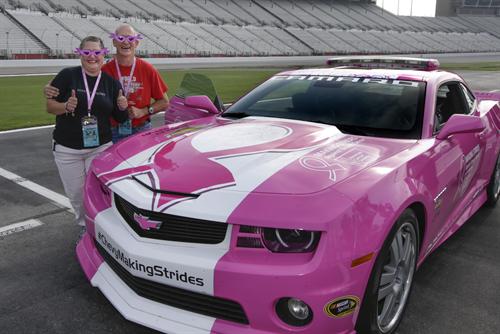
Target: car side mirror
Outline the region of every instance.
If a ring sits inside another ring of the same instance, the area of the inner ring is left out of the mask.
[[[205,95],[198,95],[194,96],[189,96],[185,98],[184,105],[188,107],[200,109],[204,110],[212,114],[219,114],[220,112],[210,99]]]
[[[469,133],[480,132],[485,129],[485,125],[480,117],[476,116],[465,115],[459,114],[453,114],[448,120],[435,138],[442,140],[447,138],[451,135],[461,133]]]

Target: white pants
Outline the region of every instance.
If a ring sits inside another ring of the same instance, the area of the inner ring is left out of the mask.
[[[112,141],[96,148],[84,149],[74,149],[63,146],[59,144],[56,144],[53,151],[54,157],[64,188],[66,194],[69,199],[74,211],[76,223],[81,226],[85,226],[83,202],[83,188],[86,174],[94,157],[112,145]]]

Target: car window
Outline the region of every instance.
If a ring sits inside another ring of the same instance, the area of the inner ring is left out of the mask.
[[[450,82],[442,85],[437,89],[434,122],[434,132],[436,135],[439,131],[453,114],[469,114],[472,108],[468,103],[464,93],[463,86],[457,82]]]
[[[425,82],[358,77],[312,76],[276,76],[266,82],[241,99],[228,109],[224,116],[261,116],[303,120],[333,125],[337,126],[341,131],[360,135],[390,137],[395,138],[420,138],[423,113],[423,105],[425,90]]]
[[[475,102],[475,98],[474,96],[466,86],[462,84],[460,84],[460,88],[461,87],[465,97],[466,103],[469,109],[469,113],[473,111]]]
[[[180,98],[184,99],[188,96],[202,95],[206,95],[214,104],[221,112],[224,108],[223,104],[218,95],[211,79],[206,76],[202,74],[188,72],[184,76],[182,81],[175,95]]]

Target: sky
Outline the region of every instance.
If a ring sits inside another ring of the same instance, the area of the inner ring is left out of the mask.
[[[395,14],[409,16],[409,15],[418,16],[435,16],[436,2],[438,0],[377,0],[376,2],[379,7],[382,7],[386,10],[391,12]]]

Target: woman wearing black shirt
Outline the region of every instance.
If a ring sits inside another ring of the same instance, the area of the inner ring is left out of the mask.
[[[47,100],[47,112],[56,115],[56,124],[53,134],[53,153],[65,191],[75,212],[75,218],[78,225],[85,227],[83,204],[82,198],[84,179],[93,158],[111,145],[111,135],[110,116],[120,123],[129,117],[126,111],[127,101],[122,92],[120,83],[105,73],[101,71],[105,55],[108,51],[99,37],[90,36],[83,39],[76,52],[80,54],[81,66],[63,69],[57,75],[52,82],[53,86],[57,87],[60,93],[56,98]]]

